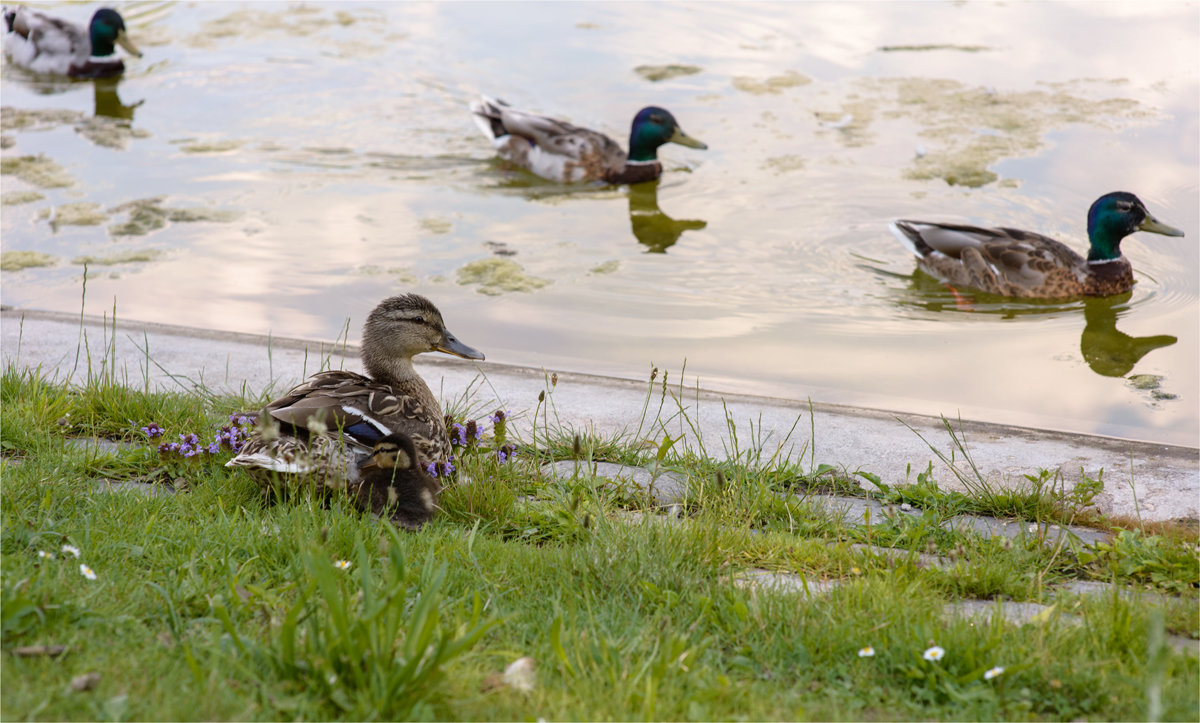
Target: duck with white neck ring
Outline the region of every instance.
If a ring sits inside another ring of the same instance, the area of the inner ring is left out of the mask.
[[[73,78],[99,78],[120,75],[125,69],[123,60],[115,54],[115,46],[119,45],[133,56],[141,57],[141,52],[128,37],[124,20],[118,12],[110,8],[102,8],[96,11],[87,27],[23,7],[4,8],[3,17],[5,25],[4,52],[13,63],[37,73],[65,76]]]

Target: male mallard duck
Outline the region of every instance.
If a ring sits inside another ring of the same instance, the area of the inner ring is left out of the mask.
[[[632,122],[629,153],[625,153],[615,141],[602,133],[548,117],[514,109],[503,101],[484,96],[470,105],[477,124],[491,140],[501,158],[548,180],[564,183],[599,181],[614,184],[640,183],[658,178],[662,172],[662,165],[657,159],[657,148],[669,142],[705,150],[706,145],[684,133],[670,112],[658,107],[647,107],[638,112]]]
[[[412,439],[421,468],[445,469],[451,449],[444,418],[435,397],[413,367],[412,357],[423,352],[439,351],[469,359],[484,360],[484,355],[457,340],[446,328],[439,310],[427,299],[414,293],[385,299],[369,315],[364,326],[360,357],[368,376],[339,369],[318,373],[270,404],[259,414],[258,426],[239,453],[225,466],[246,468],[267,488],[278,479],[294,480],[298,484],[310,483],[319,488],[356,490],[363,480],[360,464],[382,438],[401,432]]]
[[[3,9],[6,28],[4,43],[5,54],[16,64],[38,73],[62,75],[79,78],[93,78],[117,75],[124,71],[124,61],[114,56],[114,43],[119,44],[128,52],[140,58],[141,53],[127,37],[124,20],[115,10],[104,8],[96,11],[87,29],[76,24],[22,7]]]
[[[890,225],[891,232],[918,257],[918,266],[948,285],[969,287],[1000,296],[1032,298],[1059,298],[1085,296],[1104,296],[1126,292],[1134,285],[1131,263],[1119,252],[1122,239],[1138,230],[1172,236],[1183,236],[1184,232],[1157,221],[1134,194],[1114,191],[1093,202],[1088,214],[1088,232],[1091,248],[1086,260],[1062,243],[1036,233],[1008,228],[983,228],[971,226],[900,220]]]
[[[361,480],[355,491],[356,502],[360,508],[384,516],[388,516],[406,529],[417,530],[432,517],[440,487],[437,481],[418,464],[417,452],[410,438],[403,434],[389,434],[375,443],[371,455],[359,464]]]

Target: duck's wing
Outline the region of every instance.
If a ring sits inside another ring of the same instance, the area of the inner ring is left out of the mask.
[[[515,109],[503,101],[484,96],[471,105],[477,124],[495,142],[501,142],[504,136],[516,136],[524,139],[544,153],[556,154],[578,161],[601,158],[618,170],[624,167],[627,155],[617,142],[602,133],[547,116]]]
[[[68,21],[23,7],[19,7],[14,11],[6,11],[5,20],[12,34],[29,42],[39,54],[43,54],[86,59],[90,52],[90,42],[87,31],[84,27]]]
[[[351,442],[368,448],[381,438],[393,432],[393,420],[408,415],[419,403],[410,397],[395,394],[391,388],[362,375],[344,371],[330,371],[315,375],[268,405],[265,410],[277,422],[296,428],[310,431],[323,425],[329,431],[340,430]]]
[[[1011,228],[987,228],[964,225],[902,220],[892,224],[891,229],[894,235],[917,256],[923,269],[947,283],[969,286],[991,293],[1007,296],[1040,296],[1050,287],[1060,288],[1082,282],[1087,274],[1086,262],[1081,256],[1060,242],[1037,233]]]

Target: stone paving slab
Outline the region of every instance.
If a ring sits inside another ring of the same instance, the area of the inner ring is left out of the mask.
[[[818,597],[828,593],[838,586],[838,580],[823,580],[815,578],[808,578],[792,573],[783,573],[754,568],[733,578],[734,587],[753,590],[761,589],[777,592],[798,594],[808,598]]]
[[[115,331],[100,318],[30,310],[3,309],[0,315],[0,350],[4,360],[23,368],[39,367],[52,378],[79,383],[86,380],[89,354],[96,372],[108,349],[115,349],[115,375],[138,387],[148,382],[150,389],[281,392],[324,365],[358,370],[357,345],[222,332],[161,324],[121,321]],[[737,448],[748,449],[758,438],[796,462],[832,464],[874,472],[889,484],[904,483],[909,469],[922,469],[931,461],[938,484],[947,489],[961,489],[956,477],[918,434],[949,457],[953,450],[940,417],[703,390],[702,381],[690,377],[682,388],[673,374],[664,409],[668,416],[683,410],[691,424],[673,421],[669,434],[682,437],[678,449],[700,449],[718,459],[732,446],[726,414],[736,423]],[[1024,475],[1042,468],[1060,471],[1068,487],[1079,478],[1081,468],[1092,476],[1104,469],[1107,489],[1095,500],[1104,513],[1154,520],[1200,520],[1200,449],[959,420],[955,409],[944,411],[968,446],[974,462],[991,484],[1007,487],[1027,485]],[[647,391],[646,382],[489,362],[471,363],[435,355],[421,355],[416,366],[437,395],[451,400],[473,385],[487,409],[493,404],[514,412],[513,433],[527,436],[539,393],[547,390],[551,371],[557,373],[558,383],[552,390],[554,412],[561,426],[606,435],[633,434],[638,428]],[[629,377],[643,377],[646,363],[631,365]],[[648,423],[641,436],[650,436]]]

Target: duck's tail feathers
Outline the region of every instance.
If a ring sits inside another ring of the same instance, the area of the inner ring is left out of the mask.
[[[260,452],[261,453],[241,454],[229,460],[224,466],[229,467],[255,467],[283,474],[306,474],[313,471],[312,465],[300,460],[290,460],[282,459]]]
[[[469,106],[476,124],[487,137],[493,141],[497,138],[508,134],[501,119],[502,109],[510,106],[505,101],[481,95],[479,100],[471,102]]]
[[[907,248],[916,256],[924,258],[935,250],[923,240],[919,230],[910,222],[902,220],[896,220],[888,226],[890,232]]]

